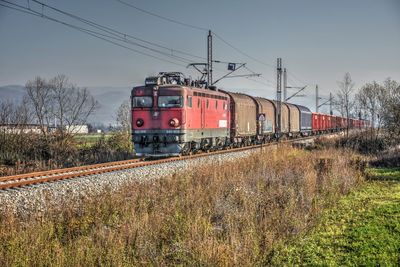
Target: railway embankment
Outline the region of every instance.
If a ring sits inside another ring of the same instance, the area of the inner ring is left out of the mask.
[[[49,199],[40,198],[46,208],[34,213],[27,213],[22,216],[11,212],[0,215],[0,264],[4,266],[17,265],[21,266],[32,265],[42,266],[131,265],[251,265],[267,262],[275,247],[312,229],[326,209],[334,206],[340,198],[364,183],[362,157],[350,151],[324,148],[309,151],[283,146],[278,149],[266,149],[261,153],[254,153],[224,161],[213,160],[174,172],[160,179],[128,179],[116,190],[106,190],[98,194],[74,197],[66,191],[60,201],[61,205],[52,205]],[[162,176],[160,170],[154,169],[155,175]],[[126,172],[123,177],[129,177],[132,173]],[[171,164],[163,167],[169,169]],[[76,186],[75,191],[82,190]]]

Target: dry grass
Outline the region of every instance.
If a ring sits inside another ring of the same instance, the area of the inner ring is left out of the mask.
[[[279,150],[272,150],[230,163],[204,166],[186,174],[178,174],[146,184],[134,183],[118,193],[106,194],[87,200],[85,206],[76,206],[72,201],[61,211],[54,210],[28,220],[23,220],[10,215],[1,217],[0,234],[0,266],[18,265],[53,266],[83,266],[104,265],[108,266],[147,265],[240,265],[268,264],[272,247],[276,244],[292,238],[312,226],[324,208],[333,204],[340,197],[361,181],[361,173],[354,167],[354,154],[345,151],[327,150],[312,152],[285,147]]]
[[[82,136],[78,139],[71,135],[62,136],[56,133],[47,136],[47,138],[43,135],[27,133],[15,134],[7,134],[0,131],[0,176],[4,176],[53,169],[85,165],[106,162],[129,159],[134,156],[130,134],[122,132],[115,132],[106,137],[102,135],[88,145],[81,141],[85,138]]]

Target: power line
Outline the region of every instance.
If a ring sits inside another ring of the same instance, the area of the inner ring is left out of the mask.
[[[261,84],[267,86],[272,89],[274,88],[272,87],[271,86],[271,85],[264,82],[260,81],[247,77],[245,78],[256,83]]]
[[[267,63],[264,62],[257,59],[258,58],[253,57],[239,49],[235,46],[234,46],[228,42],[220,36],[217,33],[213,32],[214,35],[224,43],[239,53],[260,64],[270,67],[274,69],[275,67],[274,65]]]
[[[37,0],[30,0],[42,6],[43,8],[43,6],[60,13],[64,15],[68,16],[93,27],[113,35],[126,39],[127,37],[151,45],[155,46],[159,48],[165,49],[171,52],[172,55],[175,52],[185,55],[190,56],[195,58],[204,59],[204,57],[202,57],[183,51],[171,48],[152,42],[143,39],[132,35],[130,34],[124,33],[109,27],[99,24],[95,22],[78,16],[49,5],[46,4]]]
[[[314,84],[303,81],[300,79],[296,77],[297,76],[292,73],[294,72],[289,72],[288,70],[288,74],[290,75],[296,80],[301,83],[305,85],[312,85]]]
[[[180,21],[163,16],[149,11],[126,2],[121,0],[114,0],[116,1],[130,7],[149,15],[177,24],[191,28],[204,31],[208,31],[208,29]],[[258,59],[254,57],[253,57],[234,46],[224,39],[219,35],[213,31],[213,34],[224,43],[239,53],[249,58],[258,63],[272,68],[275,69],[275,66],[271,64],[263,62]]]
[[[174,19],[168,18],[158,14],[145,10],[134,5],[121,0],[114,0],[120,3],[135,9],[146,14],[174,23],[183,26],[198,30],[204,31],[208,31],[210,29],[208,29],[194,25],[182,22]]]
[[[197,30],[208,31],[209,29],[195,25],[186,23],[178,20],[169,18],[144,9],[122,0],[114,0],[116,1],[141,12],[163,20],[184,26]],[[262,65],[267,66],[275,70],[275,65],[268,63],[262,61],[252,56],[240,49],[233,45],[229,42],[227,41],[215,32],[213,30],[213,34],[216,37],[225,44],[244,56]],[[307,84],[310,85],[310,83],[307,83],[298,78],[292,73],[290,73],[296,80],[303,84]]]
[[[41,13],[25,7],[20,5],[9,2],[5,0],[0,0],[12,6],[5,5],[0,3],[1,6],[17,11],[49,20],[63,25],[87,34],[107,42],[129,50],[140,54],[160,60],[166,62],[184,67],[187,66],[169,60],[152,55],[147,53],[121,44],[108,39],[106,38],[112,38],[112,37],[93,31],[62,21],[48,16]],[[115,37],[112,39],[116,39]]]

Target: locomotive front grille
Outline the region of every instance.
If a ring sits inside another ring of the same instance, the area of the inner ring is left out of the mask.
[[[139,144],[156,144],[161,143],[159,144],[166,143],[179,143],[183,142],[183,133],[179,135],[175,134],[134,134],[133,137],[133,142]]]

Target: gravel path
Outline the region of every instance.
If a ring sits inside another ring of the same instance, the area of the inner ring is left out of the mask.
[[[29,215],[33,213],[40,214],[47,210],[49,207],[56,208],[68,202],[78,204],[88,197],[98,195],[105,192],[118,190],[133,181],[139,181],[144,182],[168,176],[178,172],[183,172],[204,164],[222,164],[226,162],[246,157],[253,153],[259,152],[259,149],[253,149],[244,151],[213,155],[191,159],[153,165],[101,174],[42,184],[15,189],[0,190],[0,212],[9,211],[19,216]]]

